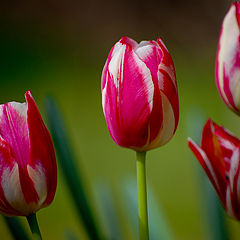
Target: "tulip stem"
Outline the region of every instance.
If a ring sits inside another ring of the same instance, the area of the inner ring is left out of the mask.
[[[137,175],[138,195],[138,211],[139,231],[139,240],[147,240],[149,239],[148,220],[147,199],[147,195],[146,176],[146,169],[145,165],[146,157],[146,152],[136,152],[137,166]]]
[[[27,220],[32,233],[34,238],[34,240],[42,240],[42,238],[39,227],[36,215],[36,213],[34,213],[30,214],[28,217],[27,215]]]

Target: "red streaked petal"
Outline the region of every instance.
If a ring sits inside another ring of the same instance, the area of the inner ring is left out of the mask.
[[[175,85],[174,86],[174,82],[171,78],[168,72],[165,68],[161,68],[164,66],[161,64],[160,63],[158,74],[159,88],[164,94],[168,99],[169,103],[170,103],[174,113],[175,127],[174,133],[175,132],[178,125],[179,117],[179,102],[177,89]]]
[[[216,124],[212,124],[214,123],[209,119],[205,125],[203,129],[202,136],[201,146],[207,155],[209,160],[211,161],[211,163],[215,168],[216,173],[218,174],[220,178],[224,179],[225,177],[225,173],[229,166],[229,162],[225,159],[224,153],[220,143],[219,138],[220,137],[216,136],[215,131]]]
[[[229,178],[230,191],[231,197],[231,203],[232,207],[231,208],[233,213],[236,218],[240,220],[240,145],[237,147],[236,147],[232,154],[231,161],[230,169],[228,174]]]
[[[215,133],[214,133],[216,136],[220,145],[222,152],[225,158],[226,159],[230,159],[233,153],[233,151],[240,143],[239,139],[236,137],[230,132],[226,129],[220,126],[219,126],[213,122],[211,123],[213,124]]]
[[[162,54],[163,54],[161,65],[161,69],[163,69],[167,72],[176,88],[177,90],[177,86],[176,75],[174,65],[172,58],[168,50],[161,39],[162,38],[158,38],[157,42],[159,46],[162,50]]]
[[[131,47],[131,48],[135,48],[137,46],[137,42],[136,42],[132,39],[127,37],[123,37],[114,45],[109,54],[104,67],[102,73],[101,84],[102,92],[105,87],[107,76],[108,69],[110,61],[111,61],[113,56],[118,52],[122,50],[119,50],[123,47],[124,49],[126,46],[127,45]]]
[[[16,162],[11,153],[12,152],[10,147],[6,141],[0,137],[0,150],[1,154],[0,163],[0,212],[1,212],[6,215],[20,215],[22,214],[11,205],[11,200],[9,203],[7,197],[13,193],[13,192],[17,192],[17,186],[15,185],[9,190],[7,190],[7,188],[6,184],[9,184],[10,180],[10,178],[5,179],[4,175],[6,175],[6,171],[10,172],[9,173],[13,172],[13,169],[15,165],[16,167]],[[8,193],[5,192],[8,191]],[[6,194],[7,196],[4,195]]]
[[[28,107],[27,115],[27,119],[29,131],[30,145],[30,160],[28,170],[28,172],[30,168],[31,170],[30,176],[34,186],[37,188],[35,180],[38,176],[34,177],[33,174],[45,175],[45,179],[42,179],[42,181],[46,181],[47,191],[47,197],[44,203],[47,205],[51,203],[54,197],[56,189],[57,179],[57,169],[55,155],[53,146],[50,135],[44,123],[43,122],[37,106],[29,90],[25,95]],[[27,188],[23,186],[23,192],[27,191]],[[43,184],[42,182],[38,184]],[[39,197],[42,199],[42,196]]]
[[[236,11],[236,16],[238,23],[239,29],[240,27],[240,3],[238,0],[237,2],[233,2],[233,5],[235,5]]]
[[[157,136],[155,137],[153,141],[149,143],[148,150],[153,149],[157,147],[161,146],[167,143],[172,137],[173,136],[176,129],[175,122],[174,112],[170,103],[168,99],[164,94],[165,93],[161,93],[162,105],[161,110],[162,108],[162,123]]]
[[[239,4],[235,4],[233,3],[230,8],[223,21],[220,34],[216,62],[216,83],[221,96],[228,107],[234,111],[239,114],[240,101],[239,96],[240,86],[239,82],[240,66],[240,59],[239,48],[240,44],[239,39],[240,35],[239,24]]]
[[[125,36],[123,37],[119,40],[119,44],[120,43],[124,45],[126,45],[132,48],[133,49],[137,47],[138,45],[138,43],[134,40]]]
[[[27,118],[26,114],[27,110],[27,107],[25,103],[10,102],[2,105],[0,105],[0,136],[10,145],[12,152],[14,158],[20,166],[24,168],[28,164],[29,160],[29,136],[27,124]]]
[[[225,197],[226,193],[226,183],[225,185],[221,178],[219,178],[217,173],[215,170],[215,165],[212,165],[212,163],[210,159],[207,156],[203,149],[201,148],[194,142],[189,138],[188,139],[188,145],[196,157],[203,168],[214,187],[222,202],[225,207],[225,201],[226,201]]]
[[[116,67],[114,63],[111,69],[111,61],[109,64],[109,72],[107,76],[107,82],[103,94],[103,101],[104,113],[110,133],[116,143],[125,147],[141,147],[146,144],[148,137],[148,126],[149,116],[151,112],[154,88],[150,71],[146,66],[133,51],[131,46],[125,45],[125,51],[115,57],[118,59],[111,58],[116,62],[118,62],[117,71],[115,71]]]
[[[152,80],[154,85],[153,106],[149,124],[150,133],[150,137],[149,141],[150,143],[154,141],[159,135],[160,129],[162,128],[163,120],[163,116],[162,101],[159,89],[158,74],[158,68],[161,62],[162,58],[162,51],[159,47],[157,43],[154,41],[142,41],[135,50],[136,55],[137,54],[141,61],[143,61],[151,72]],[[151,144],[154,145],[156,144]]]
[[[158,84],[158,78],[157,74],[158,70],[158,67],[161,62],[162,58],[162,51],[159,47],[155,41],[144,41],[140,43],[136,49],[135,47],[135,52],[140,59],[144,62],[149,69],[152,75],[152,78],[155,83]]]
[[[12,152],[13,154],[11,147],[5,140],[0,138],[0,150],[1,154],[0,165],[1,166],[0,171],[0,208],[2,212],[8,215],[27,215],[33,212],[34,207],[38,200],[38,196],[35,191],[35,190],[31,185],[31,179],[29,182],[29,177],[25,173],[22,167],[17,162],[13,157]],[[25,195],[22,190],[22,186],[26,186],[28,190]]]

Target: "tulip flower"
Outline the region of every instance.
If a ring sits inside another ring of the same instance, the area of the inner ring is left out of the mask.
[[[55,194],[57,181],[57,170],[54,150],[50,135],[42,119],[37,106],[29,90],[25,93],[26,103],[10,102],[0,106],[0,153],[1,157],[0,162],[0,212],[5,215],[12,216],[32,216],[40,209],[49,205],[53,200]]]
[[[138,191],[139,225],[139,239],[144,240],[149,239],[146,185],[146,172],[145,167],[146,151],[156,148],[165,144],[171,139],[175,132],[178,124],[179,116],[179,106],[176,77],[173,61],[166,47],[160,38],[156,41],[142,41],[139,44],[130,38],[124,37],[116,43],[110,52],[102,73],[102,101],[103,109],[107,125],[111,136],[118,146],[134,149],[137,153],[137,169]]]
[[[171,139],[175,132],[178,124],[179,116],[179,107],[177,87],[175,71],[172,59],[167,49],[160,38],[156,41],[143,41],[139,44],[130,38],[124,37],[116,43],[110,52],[102,74],[102,101],[103,109],[109,131],[114,141],[120,146],[133,149],[139,151],[146,151],[163,145]]]
[[[223,100],[228,107],[240,116],[240,40],[240,2],[233,2],[223,21],[220,34],[218,46],[216,62],[216,72],[215,70],[216,78],[216,82],[218,90]]]
[[[240,176],[240,140],[234,136],[228,131],[210,120],[208,120],[203,129],[202,136],[201,147],[199,146],[190,139],[188,139],[188,145],[196,157],[203,168],[215,189],[219,197],[221,202],[229,216],[240,220],[240,190],[239,186]]]

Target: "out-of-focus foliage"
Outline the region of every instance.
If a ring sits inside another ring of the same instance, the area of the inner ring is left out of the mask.
[[[147,168],[148,181],[156,197],[156,201],[160,203],[174,236],[179,240],[194,240],[211,239],[209,231],[205,224],[205,213],[203,203],[203,193],[196,175],[196,161],[187,147],[186,140],[189,134],[187,123],[187,113],[195,108],[204,109],[205,115],[240,136],[239,118],[229,111],[222,102],[217,92],[214,77],[215,58],[219,31],[222,19],[230,4],[230,1],[166,1],[155,1],[151,4],[130,2],[119,4],[113,1],[67,1],[51,1],[38,3],[33,1],[18,2],[14,1],[3,3],[0,8],[1,28],[0,48],[1,52],[0,65],[1,103],[13,100],[23,102],[23,94],[27,89],[31,89],[37,103],[43,106],[44,97],[49,93],[57,99],[62,110],[69,132],[69,137],[77,157],[81,157],[81,168],[77,162],[77,168],[86,176],[91,204],[97,205],[98,200],[93,193],[95,183],[100,178],[109,183],[119,223],[123,232],[122,239],[132,239],[133,233],[132,226],[128,224],[119,183],[127,176],[136,176],[134,152],[116,146],[109,135],[102,112],[100,86],[101,71],[111,46],[124,35],[140,40],[147,39],[154,39],[161,36],[168,47],[175,64],[179,90],[180,106],[180,122],[176,134],[169,144],[148,153]],[[88,239],[79,221],[63,176],[59,170],[57,193],[53,205],[38,212],[38,219],[44,239],[66,239],[66,235],[80,239]],[[231,239],[236,240],[240,234],[239,223],[227,218],[227,223]],[[0,218],[0,238],[6,240],[12,239],[3,218]]]

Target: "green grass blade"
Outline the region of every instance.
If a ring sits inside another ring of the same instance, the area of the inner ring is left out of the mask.
[[[8,227],[14,240],[30,240],[30,238],[27,233],[25,229],[20,221],[17,217],[9,217],[3,216],[4,219],[6,224]]]
[[[94,217],[93,212],[90,206],[86,193],[83,177],[79,171],[77,171],[77,167],[75,163],[76,160],[73,154],[73,152],[70,146],[69,141],[63,120],[55,102],[53,98],[46,98],[46,112],[47,120],[54,143],[59,162],[67,184],[72,198],[76,207],[79,217],[81,218],[87,233],[90,239],[97,240],[102,239],[100,232],[97,226],[97,222]]]
[[[94,184],[95,194],[97,200],[98,198],[98,211],[100,212],[101,220],[105,224],[104,229],[106,229],[107,234],[106,232],[105,236],[107,236],[107,239],[112,240],[119,240],[123,239],[123,234],[120,225],[117,212],[115,205],[114,198],[109,185],[107,181],[101,180],[99,181]]]
[[[206,206],[206,210],[208,214],[207,219],[208,217],[208,223],[209,230],[211,233],[211,239],[216,240],[229,240],[230,238],[228,234],[227,226],[226,225],[225,214],[220,202],[219,201],[218,197],[206,176],[202,176],[203,194],[205,198],[204,205]]]
[[[70,230],[65,230],[64,233],[64,239],[69,240],[78,240],[78,239],[74,232]]]

